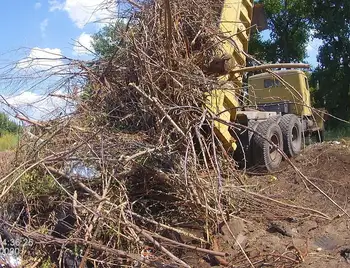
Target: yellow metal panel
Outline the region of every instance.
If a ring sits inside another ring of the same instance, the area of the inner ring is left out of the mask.
[[[220,28],[221,31],[225,37],[220,48],[219,49],[218,53],[227,55],[231,57],[229,64],[232,70],[238,68],[245,67],[246,63],[246,57],[240,50],[247,52],[249,39],[250,29],[252,16],[253,4],[254,0],[226,0],[223,5],[221,17]],[[237,80],[240,84],[241,82],[240,77],[229,77],[233,80]]]
[[[221,13],[221,18],[219,26],[224,38],[222,38],[216,52],[218,57],[224,56],[229,57],[229,63],[228,61],[229,70],[233,70],[237,68],[241,68],[246,66],[246,57],[241,51],[247,52],[249,39],[251,22],[253,11],[253,6],[254,0],[225,0],[223,6]],[[226,121],[234,121],[236,118],[237,109],[239,106],[239,102],[237,96],[237,92],[241,90],[242,86],[242,78],[241,74],[237,73],[233,75],[223,75],[217,78],[220,82],[230,81],[235,86],[228,89],[218,89],[213,91],[206,95],[206,107],[214,114]],[[237,147],[236,141],[229,132],[229,127],[223,123],[215,122],[215,132],[225,147],[226,149],[235,151]]]
[[[211,93],[206,95],[206,106],[209,110],[212,113],[221,119],[229,122],[236,118],[236,110],[239,105],[234,92],[224,89],[222,90],[214,90],[210,92]],[[214,125],[215,127],[215,131],[221,141],[226,149],[231,149],[236,150],[237,146],[235,139],[232,136],[229,131],[229,126],[221,122],[215,121]]]
[[[313,114],[315,120],[318,128],[321,130],[324,130],[325,115],[327,112],[325,108],[318,108],[317,111],[314,111]]]

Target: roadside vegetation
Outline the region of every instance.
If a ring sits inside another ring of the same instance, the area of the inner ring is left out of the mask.
[[[16,148],[18,143],[19,137],[19,135],[12,133],[4,133],[0,138],[0,150],[1,152],[4,151],[12,150]]]
[[[350,140],[350,126],[342,126],[326,131],[325,134],[325,140],[328,141],[332,141],[342,139]]]
[[[4,113],[0,113],[0,151],[6,151],[15,149],[18,143],[20,130],[21,130],[21,127],[17,124],[9,119],[9,117]]]

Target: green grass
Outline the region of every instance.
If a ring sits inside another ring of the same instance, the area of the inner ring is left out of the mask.
[[[350,139],[350,126],[345,126],[347,127],[335,128],[337,129],[327,130],[325,133],[325,140],[329,141],[341,139]]]
[[[18,135],[9,133],[4,133],[0,138],[0,151],[6,151],[15,149],[18,143],[18,139],[19,139]]]

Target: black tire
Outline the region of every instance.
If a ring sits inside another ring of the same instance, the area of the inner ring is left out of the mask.
[[[281,154],[270,142],[274,144],[278,147],[280,151],[283,151],[283,137],[282,132],[278,124],[274,122],[268,121],[264,121],[259,123],[256,130],[260,135],[255,133],[253,136],[255,165],[257,165],[261,168],[267,170],[268,172],[272,172],[276,171],[279,167],[281,163],[283,158]]]
[[[259,123],[258,121],[250,120],[248,123],[248,127],[254,130],[256,130],[256,128]],[[251,144],[253,135],[254,133],[253,131],[249,131],[248,129],[248,136],[249,144]]]
[[[254,149],[253,140],[254,132],[249,130],[248,131],[248,140],[246,153],[247,161],[246,165],[248,168],[253,166],[255,162],[254,153]],[[250,120],[248,123],[248,127],[256,131],[256,129],[259,123],[258,121]]]
[[[235,152],[234,153],[234,158],[238,164],[239,168],[243,168],[251,166],[253,162],[252,149],[252,137],[254,132],[249,130],[245,130],[248,132],[246,134],[238,137],[234,136],[237,140],[240,139],[237,142],[237,148]],[[251,129],[255,130],[256,126],[259,122],[251,120],[252,121],[248,121],[248,128],[253,128]]]
[[[301,152],[302,148],[302,127],[301,123],[299,119],[296,115],[292,114],[287,114],[283,116],[282,117],[279,123],[283,136],[284,150],[284,151],[289,157],[293,157],[297,155]]]

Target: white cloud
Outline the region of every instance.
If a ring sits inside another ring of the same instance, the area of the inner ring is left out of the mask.
[[[91,54],[91,51],[93,51],[92,43],[92,39],[91,35],[84,32],[78,37],[78,39],[75,43],[73,48],[74,52],[74,54],[78,55]]]
[[[13,96],[7,99],[7,102],[11,105],[16,106],[14,107],[19,107],[23,105],[33,104],[34,103],[40,100],[42,96],[39,95],[31,92],[24,92],[18,95],[14,96]]]
[[[62,10],[64,7],[64,3],[62,3],[56,0],[50,0],[48,1],[50,8],[49,7],[50,12],[52,12],[56,10]]]
[[[21,60],[17,63],[17,68],[22,69],[32,68],[36,70],[46,70],[53,69],[53,70],[57,67],[62,67],[63,63],[62,58],[62,53],[60,49],[56,48],[52,49],[48,48],[44,48],[34,47],[30,52],[29,56],[25,59]]]
[[[112,21],[112,17],[116,17],[115,16],[117,9],[117,1],[113,0],[65,0],[64,2],[60,2],[56,0],[49,0],[50,7],[50,11],[63,10],[67,12],[70,18],[75,24],[80,29],[84,28],[87,23],[96,22],[102,24],[108,23]]]
[[[48,20],[47,18],[41,22],[40,25],[40,31],[41,29],[42,36],[45,36],[46,29],[48,25]]]
[[[72,105],[67,102],[64,99],[52,96],[42,95],[33,92],[25,91],[20,94],[6,98],[7,102],[18,111],[19,111],[31,119],[38,120],[45,120],[56,117],[61,113],[63,114],[68,113],[72,111]],[[14,113],[9,111],[12,115]],[[58,94],[63,92],[57,92]]]
[[[309,52],[315,51],[317,52],[319,47],[323,44],[322,40],[316,38],[312,38],[314,39],[311,39],[307,45],[306,49],[308,53]]]
[[[36,2],[34,6],[35,9],[40,9],[42,5],[40,2]]]

